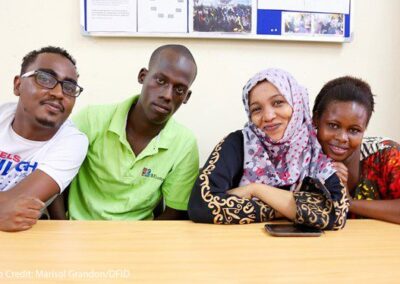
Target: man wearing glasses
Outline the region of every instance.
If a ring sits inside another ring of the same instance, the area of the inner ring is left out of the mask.
[[[87,137],[82,133],[67,119],[71,112],[76,99],[83,90],[77,83],[78,76],[75,60],[63,49],[51,46],[29,52],[23,59],[20,75],[14,77],[14,94],[19,98],[17,103],[7,103],[0,106],[0,230],[7,231],[16,231],[30,229],[36,222],[46,205],[52,201],[53,197],[63,191],[76,174],[86,155],[88,144]]]
[[[141,94],[114,105],[91,106],[83,110],[74,117],[74,121],[82,132],[88,135],[90,145],[88,154],[78,174],[71,184],[69,194],[69,215],[71,219],[135,220],[152,219],[154,210],[161,199],[165,201],[166,209],[157,219],[184,219],[189,196],[198,172],[198,150],[196,140],[192,132],[171,118],[181,105],[187,103],[191,94],[190,87],[196,77],[197,69],[193,56],[187,48],[181,45],[167,45],[157,48],[152,54],[148,67],[140,69],[137,80],[142,86]]]

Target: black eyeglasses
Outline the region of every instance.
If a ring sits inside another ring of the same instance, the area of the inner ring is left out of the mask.
[[[35,71],[31,71],[24,73],[21,77],[21,78],[25,78],[33,76],[35,76],[35,79],[36,83],[45,88],[50,89],[54,89],[58,83],[60,83],[62,87],[62,91],[65,95],[73,97],[78,97],[83,90],[83,88],[73,82],[64,80],[65,81],[62,81],[58,80],[55,76],[46,72],[38,70],[33,70]]]

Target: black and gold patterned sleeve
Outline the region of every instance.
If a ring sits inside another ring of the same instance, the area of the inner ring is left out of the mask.
[[[272,220],[275,215],[275,211],[268,205],[260,201],[244,199],[226,193],[227,190],[238,187],[243,171],[243,135],[241,131],[236,131],[229,135],[216,146],[201,171],[199,176],[196,181],[190,198],[188,211],[190,219],[196,222],[222,224],[245,224],[255,222],[262,222]]]
[[[341,183],[337,175],[334,174],[326,180],[324,185],[319,181],[308,178],[306,178],[303,182],[300,190],[293,193],[296,203],[297,209],[295,223],[319,228],[327,230],[337,230],[342,228],[345,226],[347,215],[349,208],[349,200],[348,200],[345,187]]]

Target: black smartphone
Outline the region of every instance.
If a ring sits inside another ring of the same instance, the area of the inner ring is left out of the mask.
[[[290,224],[265,224],[265,229],[269,234],[273,236],[288,237],[317,237],[321,236],[323,232],[321,229],[302,226]]]

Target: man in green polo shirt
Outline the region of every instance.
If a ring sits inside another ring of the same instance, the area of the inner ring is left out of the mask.
[[[140,69],[137,80],[142,86],[141,94],[114,105],[90,106],[78,113],[73,119],[78,128],[88,136],[89,148],[87,156],[78,174],[70,185],[68,211],[71,219],[137,220],[152,219],[155,207],[163,199],[166,206],[165,210],[157,219],[181,219],[185,214],[191,189],[197,176],[199,164],[197,143],[193,134],[186,128],[171,118],[183,102],[187,103],[191,94],[190,87],[196,77],[197,67],[194,58],[188,49],[181,45],[165,45],[156,49],[151,56],[148,67]]]

